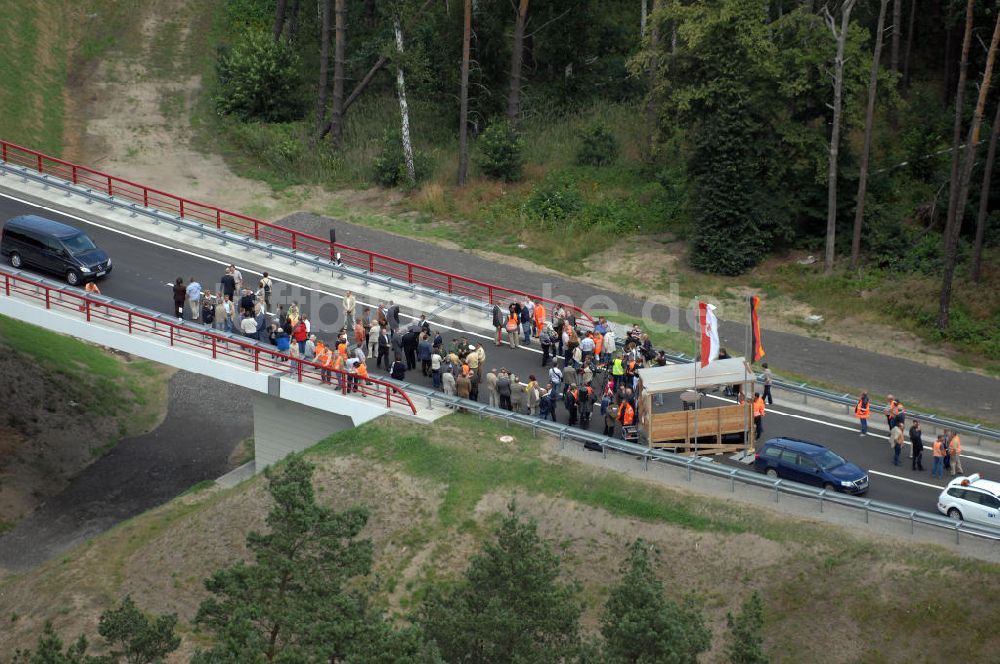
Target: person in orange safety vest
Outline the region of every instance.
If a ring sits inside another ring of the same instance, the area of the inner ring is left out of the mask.
[[[867,392],[862,392],[860,397],[855,407],[854,412],[855,416],[860,420],[860,436],[865,436],[867,433],[868,425],[868,421],[871,411],[871,405]]]
[[[755,391],[752,405],[753,419],[755,427],[755,439],[759,440],[763,431],[763,418],[765,415],[765,404],[763,398]]]

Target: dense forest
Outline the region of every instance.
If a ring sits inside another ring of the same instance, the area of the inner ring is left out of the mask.
[[[497,202],[449,212],[481,218],[488,228],[505,214],[585,243],[592,238],[669,228],[688,241],[690,265],[705,272],[738,276],[777,251],[803,247],[820,253],[826,273],[875,269],[887,274],[936,274],[939,298],[926,324],[949,329],[954,280],[979,282],[990,269],[983,256],[1000,241],[997,200],[991,187],[1000,105],[990,85],[1000,27],[995,2],[967,0],[629,0],[225,0],[213,101],[233,151],[268,161],[273,174],[311,182],[369,182],[411,190],[430,178],[444,187],[443,198],[458,197],[473,177],[503,181],[539,179],[515,209]],[[625,195],[595,198],[569,170],[531,170],[531,161],[546,163],[544,152],[565,153],[570,144],[572,166],[606,172],[596,178]],[[561,118],[586,117],[568,141],[555,136]]]

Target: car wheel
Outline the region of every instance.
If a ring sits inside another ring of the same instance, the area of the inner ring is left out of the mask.
[[[66,280],[69,285],[73,286],[77,286],[80,281],[80,277],[78,273],[74,270],[68,270],[66,274]]]
[[[835,491],[836,487],[831,483],[828,482],[823,484],[823,489],[829,492],[831,491]]]
[[[963,517],[961,513],[958,509],[953,507],[949,509],[947,513],[949,517],[953,519],[953,520],[962,521]]]
[[[777,479],[778,478],[778,474],[775,468],[768,468],[765,474],[769,477],[773,479]]]
[[[18,252],[13,252],[10,256],[9,261],[11,266],[17,269],[21,268],[23,263],[21,257]]]

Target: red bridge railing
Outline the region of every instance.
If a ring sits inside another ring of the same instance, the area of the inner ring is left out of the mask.
[[[395,405],[404,406],[416,415],[416,409],[406,392],[396,385],[371,377],[364,379],[353,373],[324,368],[319,364],[294,358],[287,354],[206,328],[200,329],[164,318],[139,312],[97,299],[81,291],[53,287],[32,279],[1,270],[0,295],[13,298],[32,300],[46,307],[84,318],[87,322],[100,323],[126,330],[131,335],[150,335],[168,341],[170,346],[201,351],[213,359],[226,360],[251,367],[254,371],[284,372],[302,382],[327,386],[342,393],[374,398],[384,402],[387,409]]]
[[[545,303],[551,309],[559,304],[574,313],[580,322],[593,323],[592,317],[577,306],[518,290],[503,287],[344,244],[330,242],[326,239],[178,196],[80,165],[74,164],[0,139],[0,157],[4,161],[50,175],[129,201],[250,237],[257,240],[332,259],[338,251],[344,264],[426,287],[502,306],[515,300],[522,301],[526,299]]]

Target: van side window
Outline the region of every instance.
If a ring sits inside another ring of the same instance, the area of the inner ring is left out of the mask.
[[[781,460],[786,463],[793,465],[799,465],[798,454],[792,451],[788,450],[783,450]]]
[[[804,455],[799,455],[799,465],[803,468],[811,471],[818,470],[818,465],[813,459],[809,457]]]
[[[46,248],[57,253],[63,251],[63,247],[57,239],[50,237],[43,237],[43,243]]]
[[[780,457],[782,449],[775,447],[768,447],[764,452],[765,457],[776,459]]]
[[[39,250],[44,247],[43,243],[37,238],[29,233],[19,232],[18,235],[20,240],[26,245],[34,249]]]

